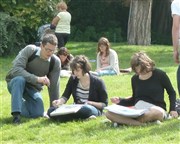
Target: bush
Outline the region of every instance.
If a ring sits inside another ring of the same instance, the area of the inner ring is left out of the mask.
[[[0,42],[0,56],[5,56],[11,54],[12,54],[18,51],[23,47],[25,46],[25,44],[23,36],[23,31],[21,25],[19,25],[17,18],[9,16],[8,14],[1,12],[0,13],[0,31],[1,35]]]

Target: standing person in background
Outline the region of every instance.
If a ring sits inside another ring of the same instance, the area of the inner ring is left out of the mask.
[[[93,76],[90,72],[91,66],[87,58],[83,55],[79,55],[74,58],[70,65],[72,70],[73,74],[69,79],[64,92],[61,98],[54,101],[53,102],[53,106],[55,107],[51,107],[48,111],[48,115],[53,119],[61,121],[65,121],[81,119],[94,118],[101,115],[104,108],[108,103],[108,97],[105,85],[103,81],[97,77]],[[83,104],[83,105],[80,110],[76,113],[64,115],[54,116],[50,116],[50,113],[56,109],[59,106],[66,103],[70,98],[71,94],[73,97],[74,103],[77,104]]]
[[[62,47],[58,50],[57,55],[61,61],[61,72],[60,76],[63,77],[69,77],[70,76],[72,72],[70,68],[70,62],[73,60],[74,56],[73,55],[69,53],[68,49],[66,47]]]
[[[171,5],[172,16],[173,18],[172,30],[172,34],[173,48],[174,52],[173,57],[174,55],[174,61],[178,64],[180,63],[179,54],[180,37],[180,0],[174,0]],[[180,96],[180,65],[178,67],[177,74],[177,78],[178,90]]]
[[[98,51],[97,56],[97,64],[96,71],[98,76],[109,75],[116,75],[120,74],[119,65],[118,55],[117,55],[116,51],[115,51],[110,48],[110,44],[108,39],[104,37],[101,37],[98,42],[97,53]]]
[[[169,107],[169,113],[171,117],[176,118],[178,117],[178,113],[175,109],[175,105],[176,95],[175,91],[171,83],[169,78],[165,72],[159,69],[155,68],[155,64],[153,60],[151,60],[147,54],[143,52],[138,52],[133,55],[131,59],[131,66],[132,70],[136,73],[132,78],[131,80],[132,90],[132,96],[127,98],[123,98],[115,97],[111,98],[112,103],[125,106],[134,106],[138,109],[145,109],[147,110],[143,115],[136,118],[133,118],[125,116],[120,115],[109,111],[106,113],[106,117],[112,121],[120,124],[135,125],[142,125],[147,122],[157,121],[162,121],[167,118],[166,105],[166,103],[164,99],[164,91],[166,90],[168,94],[170,106]]]
[[[20,123],[20,115],[27,117],[32,118],[43,116],[44,110],[44,106],[42,98],[40,91],[41,91],[44,85],[48,86],[49,97],[50,101],[50,107],[53,101],[59,97],[59,87],[60,65],[60,61],[57,56],[53,54],[56,49],[58,40],[54,34],[48,34],[43,37],[40,47],[33,45],[29,45],[22,49],[17,56],[13,62],[13,66],[6,76],[7,85],[8,89],[11,94],[11,113],[13,116],[13,123],[17,124]]]
[[[63,1],[57,4],[57,8],[59,12],[55,18],[53,19],[50,27],[51,29],[55,29],[55,35],[57,36],[58,40],[58,48],[63,47],[65,46],[69,38],[70,32],[71,15],[67,10],[67,4]]]

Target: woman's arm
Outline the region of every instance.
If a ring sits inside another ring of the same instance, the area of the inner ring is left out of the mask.
[[[51,25],[56,26],[57,26],[58,21],[59,23],[60,18],[57,16],[52,20]]]

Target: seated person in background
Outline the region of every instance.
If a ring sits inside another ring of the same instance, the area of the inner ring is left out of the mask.
[[[72,73],[70,69],[70,63],[74,57],[73,56],[73,55],[69,53],[68,49],[66,47],[62,47],[58,50],[57,55],[60,59],[61,61],[61,71],[60,76],[63,77],[69,77],[71,74]]]
[[[117,51],[115,51],[111,49],[110,48],[110,44],[107,38],[103,37],[102,36],[99,40],[97,50],[98,51],[97,58],[97,64],[96,71],[98,76],[109,75],[118,75],[120,73],[119,66],[118,56],[116,52]]]
[[[166,104],[164,100],[164,90],[166,90],[169,96],[170,103],[169,112],[171,116],[176,118],[178,115],[176,111],[175,110],[175,106],[176,94],[168,77],[165,72],[159,69],[155,68],[155,65],[153,61],[143,52],[138,52],[140,53],[136,53],[132,56],[131,63],[132,70],[136,73],[132,78],[131,80],[132,86],[132,97],[128,98],[119,98],[117,97],[111,98],[112,103],[125,106],[134,106],[139,100],[144,101],[149,103],[148,106],[144,106],[143,109],[148,109],[146,113],[143,115],[137,118],[131,118],[124,116],[119,115],[108,111],[105,116],[112,121],[120,124],[135,125],[143,125],[143,123],[159,120],[159,121],[163,121],[167,116],[166,108]]]
[[[89,72],[91,68],[90,64],[86,56],[80,55],[81,56],[76,56],[70,64],[73,74],[69,79],[64,92],[61,98],[52,102],[54,107],[51,107],[48,111],[48,113],[49,117],[55,120],[63,121],[75,120],[79,119],[94,118],[101,115],[104,107],[107,106],[108,102],[108,97],[107,93],[106,88],[103,81],[100,79],[90,74]],[[72,94],[74,101],[75,104],[84,104],[80,110],[76,113],[64,115],[54,116],[50,116],[50,113],[53,111],[59,106],[66,103],[70,97],[71,95]]]

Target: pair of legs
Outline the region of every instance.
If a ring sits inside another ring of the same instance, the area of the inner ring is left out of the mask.
[[[50,113],[56,109],[55,107],[52,107],[48,109],[48,115],[51,119],[63,122],[69,121],[82,119],[86,119],[93,115],[96,116],[100,116],[101,114],[101,113],[98,109],[91,105],[85,104],[87,105],[82,106],[82,108],[76,113],[69,114],[65,115],[54,116],[50,116]]]
[[[69,35],[71,34],[63,33],[55,33],[56,36],[58,40],[58,48],[65,47],[66,44],[69,38]]]
[[[44,107],[41,94],[40,93],[40,92],[29,86],[28,87],[25,78],[21,76],[18,76],[14,78],[8,83],[8,89],[11,94],[11,110],[12,114],[15,113],[20,113],[20,115],[31,118],[35,118],[38,117],[43,116],[44,111]]]
[[[112,69],[104,69],[106,70],[101,70],[97,72],[90,72],[93,74],[97,76],[111,75],[116,75],[116,72]]]
[[[177,75],[177,82],[179,97],[180,95],[180,65],[178,66]]]
[[[110,112],[109,111],[105,114],[107,118],[113,122],[115,122],[121,124],[131,125],[138,126],[142,125],[147,122],[150,122],[158,120],[162,121],[164,118],[166,114],[165,110],[164,110],[161,108],[157,106],[152,106],[145,114],[135,119],[136,118],[132,118],[123,116]]]

